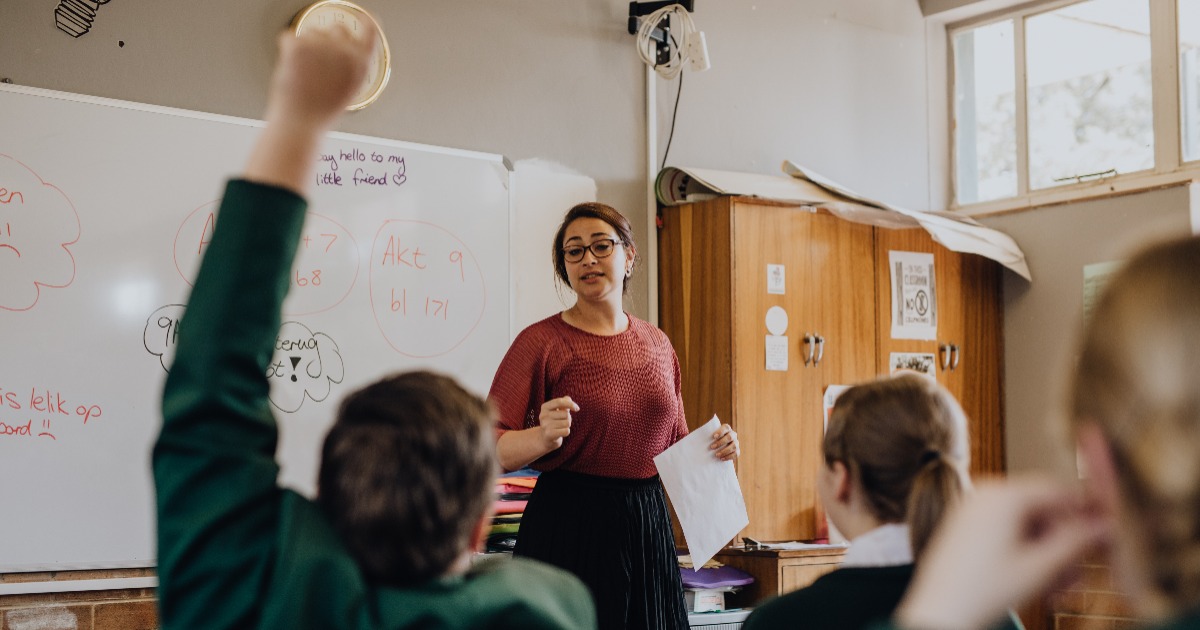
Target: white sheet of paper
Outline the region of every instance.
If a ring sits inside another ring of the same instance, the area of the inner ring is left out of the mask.
[[[781,295],[785,294],[786,289],[785,276],[785,266],[781,264],[767,264],[767,293]]]
[[[898,251],[889,251],[889,267],[892,290],[891,304],[892,320],[891,337],[895,339],[935,340],[937,336],[937,307],[933,253]]]
[[[848,385],[832,384],[826,387],[823,397],[823,432],[827,430],[832,410],[838,397],[852,387]],[[828,513],[823,508],[819,511],[824,514],[829,545],[837,545],[846,546],[848,542],[828,517]],[[800,549],[806,547],[777,547],[773,545],[769,548],[792,549]],[[794,542],[781,544],[788,545],[799,545],[805,543]]]
[[[704,565],[749,523],[748,514],[733,463],[717,459],[709,448],[713,435],[721,425],[715,414],[709,421],[654,458],[659,474],[680,522],[693,563],[693,568]]]
[[[1012,238],[1002,232],[988,228],[971,218],[952,214],[948,212],[931,212],[911,210],[867,198],[790,161],[784,161],[783,170],[790,176],[811,182],[827,190],[866,205],[844,204],[818,204],[833,213],[848,220],[894,227],[863,211],[874,207],[919,224],[938,242],[952,251],[978,254],[996,261],[1012,270],[1027,280],[1032,280],[1023,252]]]
[[[936,356],[932,353],[892,352],[889,358],[890,373],[894,374],[899,371],[905,370],[918,372],[935,381],[937,376],[936,363]]]
[[[773,371],[788,371],[788,336],[766,335],[765,342],[766,370]]]

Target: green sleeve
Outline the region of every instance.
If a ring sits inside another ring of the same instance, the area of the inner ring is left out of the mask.
[[[153,452],[158,524],[159,603],[162,629],[251,627],[257,615],[258,600],[270,576],[281,498],[274,455],[278,431],[269,406],[266,373],[280,323],[280,311],[307,206],[303,198],[283,189],[236,180],[229,183],[181,325],[176,355],[163,392],[163,425]]]

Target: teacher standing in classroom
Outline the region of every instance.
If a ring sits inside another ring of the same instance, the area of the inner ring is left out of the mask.
[[[568,210],[552,242],[552,256],[557,280],[569,285],[578,297],[574,306],[526,328],[514,341],[498,369],[489,396],[499,412],[498,449],[501,465],[508,471],[530,466],[542,472],[523,516],[514,553],[544,561],[576,573],[592,590],[601,629],[681,629],[688,625],[666,498],[652,459],[688,433],[681,394],[680,364],[664,332],[624,311],[622,299],[636,264],[636,249],[629,221],[612,207],[599,203],[582,203]],[[731,460],[740,452],[736,435],[727,424],[714,433],[710,449],[720,459]]]

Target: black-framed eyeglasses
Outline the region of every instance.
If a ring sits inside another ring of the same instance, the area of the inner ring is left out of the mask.
[[[586,252],[590,251],[596,259],[601,259],[610,256],[614,251],[617,245],[624,244],[614,239],[604,238],[597,240],[586,246],[580,245],[574,245],[562,248],[565,261],[571,263],[576,263],[581,261],[584,257]]]

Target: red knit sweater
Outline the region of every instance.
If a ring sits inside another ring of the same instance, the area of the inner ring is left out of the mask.
[[[572,414],[571,434],[565,438],[561,447],[530,464],[541,471],[559,469],[609,477],[641,479],[658,474],[652,458],[688,433],[681,396],[679,362],[665,333],[647,322],[630,316],[628,330],[613,336],[595,335],[570,326],[557,314],[525,328],[514,341],[498,369],[488,396],[499,410],[498,433],[536,427],[543,402],[568,394],[581,409]]]

